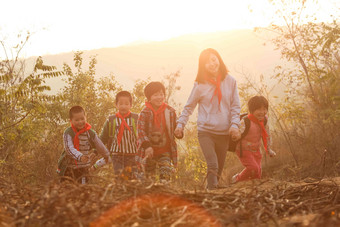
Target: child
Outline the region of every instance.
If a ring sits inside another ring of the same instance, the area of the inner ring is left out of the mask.
[[[131,94],[127,91],[122,91],[117,93],[115,102],[117,107],[118,111],[115,115],[110,116],[105,123],[101,134],[100,138],[107,147],[110,152],[111,156],[110,160],[113,164],[115,175],[119,175],[126,179],[131,179],[133,176],[133,171],[136,165],[135,157],[137,152],[137,145],[136,126],[138,118],[138,114],[129,112],[132,106],[132,98]],[[102,159],[97,161],[93,168],[95,169],[106,164],[106,160]]]
[[[242,134],[241,140],[237,143],[236,148],[236,152],[241,162],[245,167],[242,172],[237,174],[232,177],[232,183],[252,179],[261,178],[261,162],[262,156],[260,152],[261,139],[262,139],[265,150],[272,158],[276,153],[270,149],[270,140],[268,122],[266,115],[268,111],[268,102],[265,97],[261,96],[253,96],[248,102],[248,109],[250,114],[246,117],[241,120],[240,125],[240,131]]]
[[[144,88],[144,93],[147,99],[144,109],[140,113],[138,121],[138,155],[135,159],[145,172],[147,176],[154,176],[158,164],[160,182],[170,182],[171,175],[177,165],[177,146],[175,141],[174,132],[176,125],[176,113],[174,109],[164,102],[165,100],[165,88],[163,84],[159,82],[151,82]],[[183,135],[179,135],[178,138],[184,137]]]
[[[86,177],[88,170],[95,155],[92,149],[95,148],[100,155],[107,159],[109,154],[107,150],[104,145],[98,137],[94,130],[91,129],[91,125],[86,122],[85,110],[80,106],[73,106],[69,111],[69,115],[71,126],[65,130],[63,137],[64,143],[64,148],[67,162],[66,169],[63,175],[76,179],[83,184],[87,183],[88,179]]]
[[[197,126],[199,143],[207,164],[207,189],[212,190],[217,189],[219,181],[224,166],[229,140],[229,134],[233,140],[237,140],[240,136],[238,128],[240,120],[239,116],[240,112],[240,105],[236,79],[229,74],[228,70],[218,52],[213,49],[209,48],[202,51],[199,58],[199,64],[197,76],[193,88],[185,106],[178,120],[178,125],[174,133],[179,134],[183,133],[184,128],[190,116],[198,104],[198,113]]]

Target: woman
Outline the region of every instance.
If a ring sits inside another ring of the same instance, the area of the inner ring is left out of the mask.
[[[183,130],[190,116],[193,112],[197,104],[199,105],[197,122],[198,134],[198,139],[207,164],[207,189],[211,190],[216,189],[218,185],[218,181],[223,169],[228,145],[228,138],[230,134],[233,140],[237,140],[240,138],[239,125],[240,104],[236,80],[228,74],[228,70],[217,51],[213,49],[209,48],[202,51],[199,58],[199,64],[197,76],[193,88],[185,106],[177,122],[177,126],[175,130],[175,136],[182,136]]]

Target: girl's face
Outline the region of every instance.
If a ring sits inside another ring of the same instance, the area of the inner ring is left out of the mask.
[[[165,95],[163,91],[161,90],[159,90],[159,91],[155,93],[152,95],[151,96],[149,101],[154,108],[157,109],[162,105],[165,99]]]
[[[131,105],[130,98],[128,97],[121,96],[121,98],[120,96],[116,105],[117,108],[120,114],[123,115],[127,114],[130,110],[131,109]]]
[[[77,130],[82,130],[80,129],[84,128],[86,121],[86,117],[84,112],[78,112],[80,113],[76,113],[72,114],[71,124],[75,126]]]
[[[211,74],[216,75],[217,72],[219,71],[220,63],[217,56],[214,54],[210,54],[210,55],[205,65],[205,69]]]
[[[261,108],[257,109],[252,113],[259,121],[263,121],[264,120],[266,115],[268,111],[263,105]]]

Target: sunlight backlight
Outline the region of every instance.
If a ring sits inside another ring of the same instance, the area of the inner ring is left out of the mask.
[[[60,53],[75,50],[86,50],[107,47],[115,47],[136,42],[159,41],[186,34],[201,32],[210,32],[249,28],[250,29],[257,26],[267,26],[270,22],[270,8],[267,0],[245,0],[241,1],[219,0],[204,1],[200,0],[179,0],[165,1],[149,0],[141,1],[137,0],[115,1],[101,0],[95,1],[52,1],[34,0],[28,1],[22,0],[4,1],[0,11],[0,39],[4,40],[7,35],[7,43],[13,41],[15,46],[15,39],[9,36],[14,36],[20,32],[28,30],[34,33],[25,52],[28,56]],[[319,13],[325,17],[329,14],[332,0],[327,0],[322,3],[323,10],[317,7]]]

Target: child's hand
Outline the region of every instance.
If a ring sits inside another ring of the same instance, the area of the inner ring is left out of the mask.
[[[82,163],[86,163],[90,160],[89,159],[88,155],[83,155],[80,160]]]
[[[95,172],[96,168],[93,166],[92,165],[89,169],[89,171],[90,173]]]
[[[91,153],[89,156],[88,154],[89,160],[92,164],[95,163],[96,159],[96,154],[95,153]]]
[[[270,157],[272,157],[276,156],[276,152],[272,151],[274,150],[269,149],[269,153]]]
[[[145,152],[145,157],[149,157],[152,158],[153,156],[153,152],[154,152],[152,147],[150,147],[146,149]]]
[[[110,157],[109,156],[105,156],[104,159],[106,163],[109,163],[109,159]]]
[[[175,132],[174,130],[174,135],[178,138],[183,138],[184,134],[183,133],[183,128],[176,127]]]
[[[236,141],[240,139],[241,138],[241,134],[239,129],[237,128],[231,127],[229,130],[229,134],[231,135],[231,139],[234,141]]]

